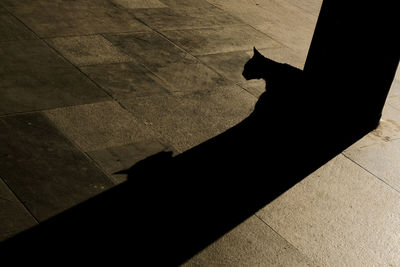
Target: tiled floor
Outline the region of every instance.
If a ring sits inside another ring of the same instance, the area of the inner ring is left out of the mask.
[[[138,161],[161,150],[171,149],[176,153],[182,152],[228,129],[250,114],[258,97],[264,89],[264,82],[246,81],[241,75],[243,65],[251,56],[254,45],[267,57],[303,68],[322,0],[240,0],[236,1],[218,0],[77,0],[73,1],[55,0],[20,1],[0,0],[0,240],[4,240],[124,181],[126,177],[114,172],[131,166]],[[379,127],[244,222],[188,261],[186,266],[400,266],[400,164],[400,75],[398,71],[385,107],[383,118]]]

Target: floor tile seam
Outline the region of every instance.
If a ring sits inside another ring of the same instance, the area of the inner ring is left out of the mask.
[[[340,154],[343,155],[343,156],[354,164],[368,173],[385,185],[398,194],[400,194],[400,191],[380,177],[369,170],[356,161],[352,159],[343,152]]]
[[[4,7],[4,9],[8,12],[17,20],[21,23],[30,31],[40,40],[56,53],[58,55],[70,64],[88,79],[98,88],[104,92],[104,93],[110,97],[115,100],[111,95],[85,73],[81,71],[79,67],[74,64],[68,59],[60,52],[47,42],[46,39],[42,38],[32,29],[16,16],[10,12],[7,8]]]
[[[0,4],[3,8],[9,15],[15,19],[25,27],[26,27],[27,30],[33,34],[36,38],[40,40],[41,39],[39,35],[30,27],[25,23],[18,17],[3,5],[1,4]],[[32,40],[32,39],[26,39],[28,40]],[[33,41],[34,40],[36,39],[33,39]]]
[[[233,50],[229,51],[210,52],[210,53],[205,52],[201,53],[193,53],[192,55],[198,57],[204,56],[215,55],[226,53],[242,52],[251,51],[252,51],[253,47],[255,47],[255,45],[253,44],[248,48],[244,49],[246,48],[237,47],[239,48],[233,48]],[[289,49],[294,52],[297,52],[292,49],[292,48],[284,46],[281,46],[271,47],[267,45],[257,45],[257,47],[256,47],[258,50],[265,49],[280,49],[284,48],[285,49]]]
[[[94,80],[87,74],[78,66],[74,64],[68,59],[60,52],[56,49],[50,44],[44,40],[44,42],[60,56],[69,63],[78,71],[85,77],[93,84],[99,89],[103,92],[110,98],[108,101],[114,101],[123,109],[128,111],[126,107],[116,98],[110,93],[106,90],[98,83]],[[97,101],[100,102],[106,102],[104,101]],[[108,42],[110,41],[106,39]]]
[[[244,52],[253,52],[253,47],[252,47],[248,49],[244,49],[240,48],[236,50],[228,52],[219,52],[211,53],[199,54],[195,54],[195,55],[200,57],[205,56],[209,56],[225,54],[231,53]],[[283,49],[287,49],[291,51],[292,52],[296,52],[296,51],[289,47],[284,47],[278,46],[280,47],[268,47],[260,48],[260,50],[263,49],[274,50]]]
[[[185,53],[186,53],[196,59],[198,63],[200,63],[207,67],[215,73],[224,79],[228,81],[231,81],[222,75],[213,68],[204,62],[199,59],[199,55],[195,55],[191,53],[171,40],[164,34],[161,31],[154,28],[149,25],[140,19],[133,15],[134,18],[141,23],[166,40]],[[226,13],[239,20],[240,21],[244,21],[234,16],[227,11],[221,9],[213,4],[209,3],[213,6],[221,11]],[[262,34],[267,36],[275,41],[274,39],[262,32],[256,29],[250,25],[244,22],[242,22],[244,23],[239,25],[247,25],[251,27]],[[242,86],[238,86],[243,89],[246,92],[257,99],[258,99],[258,97],[254,95],[248,90]],[[165,82],[162,78],[157,75],[146,66],[143,64],[150,72],[158,78]],[[286,48],[292,50],[291,48],[279,42],[278,42],[281,46],[275,48]],[[226,25],[220,25],[219,28],[227,27],[226,26]],[[249,51],[247,50],[237,50],[240,51]],[[212,28],[210,27],[204,27],[205,29],[208,28]],[[104,38],[108,40],[105,35]],[[236,81],[234,83],[237,85]]]
[[[66,105],[62,106],[45,108],[41,109],[25,111],[8,113],[0,114],[0,118],[13,117],[13,116],[26,115],[31,114],[44,112],[62,108],[71,108],[71,107],[84,105],[95,104],[105,102],[115,101],[112,99],[104,100],[103,98],[102,100],[98,100],[93,102],[88,103],[76,104]]]
[[[25,210],[34,220],[37,225],[38,223],[39,225],[40,221],[26,205],[24,201],[22,201],[22,200],[9,184],[8,184],[6,180],[2,178],[0,178],[10,191],[17,200],[18,201],[13,203],[19,203]]]
[[[60,52],[49,44],[46,40],[43,40],[44,43],[52,49],[65,60],[69,63],[75,68],[90,81],[98,88],[104,92],[111,99],[95,102],[93,103],[99,103],[103,102],[112,101],[116,102],[120,107],[126,111],[137,120],[141,122],[142,124],[146,125],[141,118],[140,118],[136,116],[131,112],[130,112],[128,108],[115,97],[94,80],[82,70],[81,71],[80,67],[75,65]],[[155,132],[157,137],[162,137],[162,140],[168,143],[169,143],[167,139],[158,131],[153,130],[151,127],[150,131],[154,134]],[[102,35],[100,35],[104,38],[114,46],[109,40]],[[84,152],[78,145],[80,151],[85,154],[86,154],[85,150]],[[80,106],[78,105],[70,105],[73,106]],[[109,174],[106,176],[110,178]],[[126,62],[124,63],[128,63],[130,62]],[[157,78],[160,78],[157,76],[156,74]],[[69,137],[68,140],[70,140]],[[121,64],[123,63],[118,63]],[[52,109],[47,109],[50,110]]]
[[[217,24],[209,26],[197,26],[177,27],[159,26],[153,28],[159,31],[169,32],[174,31],[184,31],[197,30],[216,29],[221,29],[230,27],[243,26],[249,26],[249,24],[245,23],[231,23],[227,24]],[[138,20],[140,19],[138,18],[137,18]]]
[[[40,112],[42,116],[44,116],[49,124],[55,128],[58,134],[59,134],[66,140],[70,143],[70,145],[83,155],[85,158],[89,160],[89,163],[93,164],[93,166],[106,176],[111,183],[115,186],[116,184],[112,178],[110,174],[109,176],[106,171],[94,160],[93,160],[88,153],[91,151],[86,151],[82,148],[79,145],[76,141],[70,138],[66,135],[63,132],[55,123],[44,114],[44,112]],[[108,102],[112,102],[110,101],[105,101],[101,102],[97,102],[99,103]],[[96,195],[103,193],[101,192],[97,194]],[[104,189],[107,190],[111,188],[109,188]],[[66,208],[69,209],[73,207],[71,207]]]
[[[211,3],[207,1],[209,3],[214,6],[218,9],[222,11],[239,20],[244,22],[244,24],[249,26],[256,31],[264,35],[278,43],[282,46],[288,48],[289,48],[288,46],[281,42],[277,40],[268,34],[264,32],[259,30],[252,25],[247,22],[244,21],[240,18],[230,12],[227,11],[221,8],[220,8],[212,3]]]
[[[123,104],[118,101],[114,99],[108,99],[110,100],[105,100],[94,102],[82,104],[75,105],[65,106],[54,108],[39,110],[41,111],[18,113],[19,114],[20,114],[40,113],[47,118],[50,124],[54,127],[68,140],[72,143],[74,144],[74,145],[80,152],[85,153],[94,151],[96,150],[87,150],[87,151],[80,147],[78,143],[71,139],[66,136],[53,121],[48,118],[45,114],[46,111],[52,111],[58,109],[63,109],[82,106],[87,105],[93,105],[111,102],[118,104],[121,108],[130,114],[134,119],[138,120],[138,118],[131,113]],[[14,115],[9,115],[12,116]]]
[[[233,82],[233,84],[237,85],[237,83],[227,78],[216,70],[211,66],[204,62],[199,58],[202,55],[196,55],[191,53],[182,47],[181,47],[168,38],[163,34],[157,31],[154,31],[158,34],[159,34],[168,41],[181,50],[185,53],[189,54],[191,56],[196,59],[197,63],[199,63],[203,65],[225,80],[229,82]],[[242,87],[241,86],[239,87],[245,90],[243,91],[245,91],[257,99],[255,96]],[[153,74],[167,83],[166,81],[154,73],[152,72]]]
[[[114,186],[117,185],[117,184],[110,173],[109,175],[106,170],[94,159],[90,156],[91,151],[92,152],[96,150],[85,150],[79,146],[79,144],[74,140],[65,135],[62,130],[60,130],[58,126],[43,113],[47,110],[39,112],[42,113],[44,117],[45,116],[49,124],[53,126],[58,132],[60,134],[67,140],[71,143],[74,148],[86,157],[89,161],[91,163],[100,171],[105,175]],[[105,100],[107,101],[103,101],[94,103],[89,103],[92,104],[101,103],[112,102],[116,102],[126,111],[137,120],[143,124],[144,125],[146,125],[142,121],[135,116],[120,103],[116,101],[110,100]],[[153,137],[160,141],[162,145],[166,146],[168,144],[164,139],[160,138],[159,134],[154,134],[154,130],[153,129],[149,129],[151,132]],[[82,106],[80,105],[74,105],[77,106]],[[110,189],[111,188],[107,188],[106,190]],[[87,104],[82,104],[85,105],[89,105]],[[48,109],[51,110],[55,110],[53,109]],[[64,108],[66,107],[62,107],[60,108]],[[98,193],[101,194],[102,192]]]
[[[390,103],[387,103],[389,106],[397,110],[398,111],[400,111],[400,107],[398,107]]]
[[[151,27],[144,22],[138,18],[135,17],[138,21],[148,27],[155,33],[164,39],[172,44],[180,50],[185,53],[193,57],[193,58],[197,61],[193,63],[199,63],[205,66],[222,78],[228,81],[231,81],[222,75],[213,68],[204,62],[199,59],[198,56],[191,53],[171,40],[161,32],[158,30]],[[152,71],[146,64],[141,64],[156,77],[165,83],[169,86],[170,86],[174,89],[176,89],[175,87],[166,81],[161,77]],[[105,38],[105,39],[109,41],[106,36],[101,35]],[[245,91],[249,93],[250,95],[254,96],[254,95],[250,93],[245,89]],[[176,92],[175,90],[172,92]]]
[[[272,40],[280,44],[280,47],[284,47],[289,48],[289,47],[273,38],[265,33],[255,28],[251,25],[245,22],[241,19],[236,16],[231,14],[231,13],[224,10],[218,7],[211,3],[210,4],[212,5],[223,12],[235,18],[239,21],[243,21],[243,23],[242,24],[232,25],[230,26],[234,26],[241,25],[245,26],[246,25],[250,27],[261,34],[266,36]],[[163,30],[161,29],[159,30],[152,27],[139,18],[134,15],[134,18],[149,28],[153,30],[153,31],[161,36],[185,52],[193,56],[194,57],[198,60],[199,59],[192,54],[187,51],[183,48],[176,44],[171,40],[164,34],[160,31],[178,31],[176,30]],[[201,29],[217,28],[220,28],[229,27],[230,25],[228,24],[226,25],[217,25],[214,27],[205,27]],[[184,31],[189,29],[183,29],[179,31]]]
[[[271,226],[261,217],[257,214],[254,214],[254,216],[264,224],[267,228],[271,230],[283,240],[291,247],[294,249],[309,261],[316,266],[321,266],[316,263],[316,262],[303,252],[297,247],[284,237],[276,230]]]
[[[115,35],[122,34],[142,33],[145,33],[151,31],[149,30],[140,30],[136,31],[133,30],[129,31],[124,31],[100,32],[96,32],[84,34],[74,34],[64,35],[38,36],[41,39],[55,39],[81,37],[86,37],[102,35],[110,35],[117,34]]]
[[[235,83],[235,84],[240,87],[245,91],[256,99],[258,100],[259,98],[259,96],[255,95],[256,94],[238,82]],[[265,86],[262,87],[264,88],[263,92],[265,92]]]

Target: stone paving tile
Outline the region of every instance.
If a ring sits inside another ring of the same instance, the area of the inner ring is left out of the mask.
[[[283,0],[283,1],[295,6],[299,8],[316,17],[318,17],[319,13],[321,8],[322,2],[321,0],[310,0],[306,1],[300,0]]]
[[[285,239],[320,266],[395,266],[400,260],[400,253],[398,253],[398,241],[400,237],[400,197],[399,193],[343,156],[339,155],[276,199],[257,213],[262,219]]]
[[[232,85],[184,94],[160,96],[154,96],[121,100],[124,106],[153,129],[155,131],[160,133],[177,151],[182,152],[211,138],[233,126],[249,115],[253,108],[257,99],[239,87]]]
[[[400,96],[400,81],[396,79],[394,79],[391,86],[389,93],[388,98]]]
[[[0,60],[2,63],[0,67],[0,86],[2,93],[0,100],[0,114],[6,114],[16,112],[32,111],[86,103],[91,103],[109,99],[108,95],[95,85],[74,67],[52,50],[40,40],[26,40],[18,42],[8,42],[0,43]]]
[[[136,20],[125,10],[119,8],[105,0],[95,0],[91,1],[83,0],[68,1],[56,0],[40,0],[36,1],[24,0],[19,1],[7,0],[3,0],[2,2],[6,8],[19,18],[29,27],[41,37],[54,37],[65,36],[84,35],[100,33],[142,31],[149,30],[146,26]]]
[[[217,73],[203,64],[199,62],[189,64],[182,62],[178,62],[176,63],[172,63],[165,67],[161,67],[154,70],[154,74],[161,78],[165,83],[170,91],[175,92],[188,92],[201,91],[216,87],[226,86],[230,84],[227,80]]]
[[[269,227],[256,217],[252,216],[244,222],[192,258],[182,265],[182,267],[207,266],[274,266],[316,266],[309,259],[276,233]]]
[[[210,27],[225,25],[232,25],[243,24],[243,22],[223,11],[211,5],[205,6],[187,6],[184,8],[179,4],[180,8],[172,7],[174,8],[159,8],[137,9],[132,10],[132,13],[140,20],[150,27],[158,30],[187,29]]]
[[[84,66],[80,69],[89,76],[94,81],[115,98],[118,99],[129,98],[137,96],[145,96],[155,94],[164,94],[168,92],[163,81],[140,64],[130,63],[123,63],[119,64],[112,64],[100,65]]]
[[[49,118],[61,132],[80,147],[84,152],[91,151],[143,141],[154,138],[153,133],[142,123],[136,119],[128,111],[124,109],[115,101],[109,101],[92,104],[75,106],[50,110],[44,111],[45,116]]]
[[[229,0],[209,0],[209,2],[237,17],[257,29],[263,32],[277,41],[299,52],[304,56],[306,55],[311,41],[318,14],[312,15],[304,11],[304,10],[284,1],[260,1],[256,4],[252,5],[246,0],[237,0],[233,6]]]
[[[0,149],[1,164],[0,171],[4,180],[18,197],[38,220],[42,221],[75,205],[113,186],[113,184],[83,153],[79,151],[53,126],[49,120],[39,113],[30,113],[32,114],[17,115],[0,118],[0,141],[2,145]]]
[[[400,169],[399,165],[400,159],[400,139],[393,140],[385,142],[370,144],[365,139],[361,139],[358,143],[359,148],[351,148],[344,152],[346,156],[364,168],[378,177],[397,190],[400,191]]]
[[[11,41],[23,40],[30,39],[36,39],[36,36],[27,28],[24,25],[11,15],[1,11],[1,8],[0,10],[0,35],[1,37],[0,42]]]
[[[127,169],[129,168],[139,161],[144,159],[159,152],[164,151],[174,151],[174,149],[169,146],[164,144],[160,141],[156,139],[152,140],[149,139],[145,141],[121,146],[105,148],[105,149],[93,151],[88,152],[88,155],[110,176],[114,183],[119,184],[126,181],[127,177],[127,174],[114,174],[115,172]]]
[[[80,66],[99,64],[116,63],[128,62],[133,60],[129,56],[120,51],[117,47],[113,46],[110,42],[100,35],[89,35],[87,36],[65,37],[60,37],[47,40],[50,44],[75,65]]]
[[[118,34],[108,35],[104,35],[112,44],[137,61],[143,64],[151,70],[154,70],[160,67],[164,67],[172,63],[195,63],[197,59],[185,52],[174,44],[155,32],[144,32],[142,33]]]
[[[136,33],[134,34],[112,35],[107,35],[107,38],[116,46],[136,60],[143,64],[159,78],[163,81],[163,85],[171,92],[191,92],[199,90],[205,90],[211,87],[229,85],[228,81],[208,67],[202,64],[195,58],[183,51],[161,36],[155,33]]]
[[[179,46],[183,48],[190,53],[194,55],[214,54],[216,53],[229,52],[241,50],[248,50],[255,46],[261,48],[269,48],[282,46],[266,35],[247,25],[236,25],[234,26],[217,27],[200,29],[178,30],[162,31],[167,37]]]
[[[208,66],[215,70],[229,80],[235,82],[247,82],[242,75],[244,64],[251,58],[246,51],[233,51],[235,52],[230,52],[198,56],[201,62],[205,63]]]
[[[389,105],[396,109],[400,111],[400,96],[394,96],[396,97],[389,98],[387,101],[388,105]]]
[[[124,7],[125,8],[131,9],[138,8],[160,8],[167,7],[167,6],[158,0],[112,0],[112,2],[116,3]]]
[[[5,183],[0,179],[0,237],[0,242],[12,236],[37,224],[35,220],[22,204],[15,196]]]

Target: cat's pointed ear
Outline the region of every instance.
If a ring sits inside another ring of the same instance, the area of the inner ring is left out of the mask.
[[[254,56],[262,56],[260,52],[254,47],[253,48]]]

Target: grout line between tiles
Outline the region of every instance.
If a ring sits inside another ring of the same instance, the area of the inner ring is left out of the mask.
[[[214,72],[222,78],[228,81],[230,80],[228,79],[222,75],[217,71],[213,68],[199,59],[198,56],[191,53],[185,49],[176,44],[166,36],[164,34],[157,30],[152,28],[144,22],[139,19],[135,17],[138,21],[142,23],[151,29],[157,34],[159,35],[164,39],[172,44],[183,52],[186,53],[196,59],[197,63],[199,63],[205,66]],[[164,79],[163,79],[150,70],[147,66],[144,65],[150,72],[160,79],[165,82]],[[245,88],[241,86],[238,86],[241,88],[252,96],[256,98],[258,98],[252,94]],[[239,50],[242,51],[248,51],[247,49],[245,50]],[[235,83],[236,85],[238,84],[236,83]]]
[[[290,242],[285,238],[278,232],[273,228],[265,221],[258,215],[256,214],[253,215],[258,219],[264,224],[271,230],[281,238],[286,241],[289,245],[299,252],[299,253],[305,257],[316,266],[318,266],[320,265],[316,264],[317,263],[305,254],[298,248]]]
[[[400,111],[400,107],[397,107],[397,106],[390,104],[392,103],[388,103],[386,104],[393,108],[399,111]]]
[[[342,152],[341,154],[346,158],[364,170],[373,176],[377,179],[381,181],[381,182],[385,184],[393,190],[400,194],[400,191],[392,186],[392,185],[387,182],[386,181],[375,174],[367,169],[363,166],[357,162],[346,155]],[[398,139],[400,139],[399,137]]]
[[[36,217],[20,198],[16,193],[10,186],[6,181],[6,180],[0,177],[1,181],[5,184],[10,191],[15,197],[22,206],[32,217],[36,223],[37,224],[39,224],[39,220]]]
[[[249,26],[256,31],[268,37],[281,45],[286,48],[290,48],[283,43],[275,39],[271,36],[268,34],[257,29],[248,23],[245,22],[241,19],[235,15],[227,11],[220,8],[212,3],[206,1],[218,9],[222,11],[239,20],[244,22],[244,24]]]

